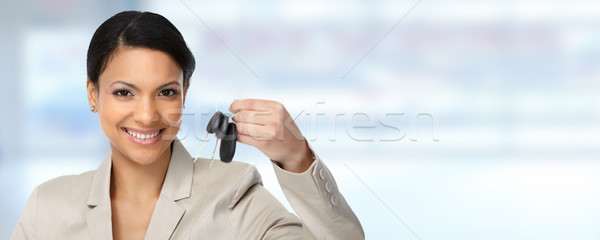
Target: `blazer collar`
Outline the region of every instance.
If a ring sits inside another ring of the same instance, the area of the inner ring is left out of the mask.
[[[175,203],[179,200],[190,197],[192,188],[194,163],[192,157],[176,137],[172,143],[172,150],[171,157],[159,198],[156,204],[154,212],[146,234],[146,239],[168,239],[178,224],[186,209]],[[112,161],[112,154],[109,152],[96,171],[92,183],[87,203],[92,209],[88,212],[86,217],[91,237],[99,239],[112,239],[112,233],[110,195],[110,184]]]
[[[91,207],[90,211],[86,213],[86,220],[90,236],[90,239],[96,240],[105,239],[112,239],[111,208],[109,193],[111,166],[111,154],[109,152],[96,171],[94,175],[87,203],[89,207]]]
[[[111,171],[112,165],[112,156],[110,151],[105,157],[96,171],[93,178],[89,196],[87,202],[88,206],[95,207],[99,205],[103,201],[110,200],[109,196]]]
[[[171,158],[160,195],[162,195],[176,201],[190,197],[192,188],[194,163],[191,155],[187,151],[179,139],[175,138],[172,144],[172,151]]]

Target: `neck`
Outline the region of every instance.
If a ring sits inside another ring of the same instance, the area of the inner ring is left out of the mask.
[[[158,198],[160,194],[170,160],[172,147],[170,147],[163,153],[159,157],[156,161],[147,165],[141,165],[129,159],[113,147],[111,146],[112,150],[112,158],[111,181],[110,192],[111,198],[127,200],[141,201]]]

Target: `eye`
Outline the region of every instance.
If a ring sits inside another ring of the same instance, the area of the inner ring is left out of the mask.
[[[179,92],[173,89],[164,89],[160,91],[159,95],[164,96],[173,96],[177,94]]]
[[[121,97],[132,96],[134,95],[128,90],[122,89],[118,89],[120,90],[115,90],[113,93],[113,95]]]

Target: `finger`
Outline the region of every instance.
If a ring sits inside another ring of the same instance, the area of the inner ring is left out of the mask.
[[[274,114],[271,112],[265,112],[249,110],[241,110],[234,114],[233,119],[236,123],[251,123],[261,125],[267,125],[273,122],[273,118],[275,118]]]
[[[243,100],[235,99],[231,104],[228,110],[232,113],[236,113],[242,109],[258,111],[268,111],[274,108],[277,103],[278,102],[268,100],[258,99],[241,99]]]
[[[238,142],[246,144],[260,149],[260,148],[266,144],[266,141],[264,141],[258,140],[250,136],[246,135],[239,135],[237,139]]]
[[[271,140],[272,138],[272,133],[268,127],[260,125],[248,123],[236,123],[236,125],[238,132],[238,138],[241,136],[247,136],[252,138],[256,140]]]

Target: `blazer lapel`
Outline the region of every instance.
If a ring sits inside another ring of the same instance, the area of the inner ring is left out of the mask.
[[[193,178],[193,160],[180,141],[177,138],[173,141],[171,158],[160,195],[155,207],[150,224],[146,233],[145,240],[159,239],[163,240],[171,237],[184,214],[186,210],[176,202],[189,196],[190,198]]]
[[[90,239],[99,240],[112,239],[111,211],[110,201],[109,203],[104,203],[92,209],[86,215],[87,226],[90,234]]]
[[[111,153],[109,152],[95,173],[92,183],[89,197],[87,203],[91,209],[86,215],[87,226],[90,235],[90,239],[95,239],[99,240],[112,239],[111,207],[109,193],[110,186],[111,160]]]
[[[165,196],[161,195],[158,200],[156,204],[154,212],[150,223],[146,233],[145,240],[149,240],[158,239],[162,240],[169,239],[173,233],[184,214],[185,213],[185,209],[172,200]]]

